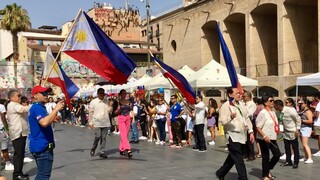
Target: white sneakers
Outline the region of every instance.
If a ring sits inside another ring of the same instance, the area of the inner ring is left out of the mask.
[[[165,142],[164,141],[160,141],[160,145],[165,145]]]
[[[7,162],[6,162],[5,166],[5,170],[8,171],[13,171],[14,169],[14,165],[9,161]]]
[[[320,151],[318,151],[318,152],[313,154],[313,156],[320,156]]]
[[[120,134],[119,130],[118,132],[114,131],[113,130],[113,134],[115,134],[119,135]]]
[[[313,162],[313,160],[311,159],[307,159],[307,160],[303,162],[306,164],[312,164]]]
[[[286,160],[286,154],[284,154],[279,158],[282,160]]]
[[[215,141],[211,141],[207,144],[211,145],[215,145]]]
[[[286,160],[286,154],[284,154],[279,158],[282,160]],[[291,155],[291,159],[293,162],[294,158],[294,155]]]
[[[24,163],[32,162],[34,160],[28,157],[25,157],[24,159]]]
[[[313,160],[312,159],[308,159],[302,158],[298,161],[303,162],[306,164],[312,164],[313,162]]]
[[[138,140],[147,140],[148,138],[144,136],[142,136],[138,138],[140,139]]]

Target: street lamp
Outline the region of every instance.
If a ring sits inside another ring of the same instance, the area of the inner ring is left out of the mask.
[[[146,0],[146,5],[147,21],[147,34],[146,32],[147,36],[147,49],[150,50],[150,11],[149,13],[150,7],[149,0]],[[147,70],[147,74],[150,76],[152,76],[152,73],[150,67],[150,55],[151,54],[147,53],[147,66],[148,66]],[[141,2],[144,2],[144,0],[141,0]]]

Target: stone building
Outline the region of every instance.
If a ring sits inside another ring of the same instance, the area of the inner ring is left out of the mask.
[[[183,0],[184,6],[168,13],[151,20],[151,24],[154,34],[158,35],[153,39],[163,53],[163,61],[177,69],[185,65],[187,65],[195,70],[199,69],[213,59],[224,65],[224,60],[220,48],[217,32],[216,22],[219,22],[220,27],[234,62],[237,71],[241,74],[259,80],[259,85],[260,95],[266,92],[282,97],[295,95],[295,83],[297,77],[311,73],[319,72],[319,44],[320,40],[319,35],[319,5],[317,0]],[[301,93],[311,93],[315,91],[317,87],[300,87]],[[247,88],[255,94],[256,90],[255,87]]]

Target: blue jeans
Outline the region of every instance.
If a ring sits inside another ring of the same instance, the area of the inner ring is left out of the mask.
[[[54,156],[53,154],[53,150],[47,150],[47,151],[39,153],[32,153],[37,165],[37,174],[35,178],[35,180],[49,180],[51,175],[52,168]]]
[[[166,118],[161,118],[163,119],[156,120],[156,123],[159,131],[160,137],[160,141],[161,141],[165,142],[166,140],[166,133],[165,128],[166,122]]]
[[[137,124],[138,120],[135,120],[135,122],[131,124],[131,131],[132,135],[131,140],[134,141],[138,141],[139,140],[138,133],[138,129]]]

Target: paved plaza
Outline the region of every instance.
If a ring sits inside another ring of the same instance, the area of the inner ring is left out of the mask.
[[[208,146],[208,152],[202,153],[193,151],[191,147],[186,147],[182,149],[171,149],[168,145],[164,146],[156,145],[153,143],[142,141],[138,144],[132,144],[133,154],[133,159],[130,160],[120,156],[118,151],[119,139],[119,135],[112,135],[107,137],[108,159],[102,159],[98,156],[91,157],[89,154],[93,139],[93,132],[87,128],[83,128],[66,125],[57,125],[55,130],[56,146],[54,153],[55,157],[51,179],[56,180],[93,180],[97,179],[102,180],[108,179],[125,180],[137,180],[141,179],[160,180],[176,180],[183,179],[202,180],[217,179],[214,174],[224,161],[228,152],[224,150],[225,146],[223,136],[218,137],[215,146]],[[289,167],[280,167],[280,163],[278,163],[272,173],[280,180],[286,179],[295,180],[309,179],[312,180],[320,179],[320,157],[314,157],[314,164],[307,164],[300,163],[298,169],[293,169]],[[261,179],[261,159],[249,162],[245,162],[249,179]],[[24,172],[30,175],[30,179],[34,179],[36,172],[36,166],[35,161],[24,165]],[[237,176],[235,168],[232,169],[225,179],[228,180],[236,180]],[[10,180],[12,177],[12,172],[2,170],[2,173]],[[317,145],[313,138],[310,143],[314,153]],[[281,152],[284,152],[283,142],[279,142]],[[301,153],[303,152],[300,145]]]

